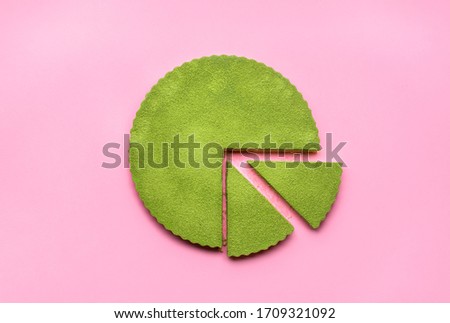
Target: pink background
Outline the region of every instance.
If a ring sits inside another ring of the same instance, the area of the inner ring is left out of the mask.
[[[383,302],[450,301],[450,178],[449,163],[450,5],[449,1],[341,1],[52,1],[0,1],[0,138],[1,148],[0,187],[0,301],[103,302],[239,301],[256,302]],[[347,163],[338,200],[323,227],[314,233],[297,218],[292,219],[297,231],[283,243],[268,252],[243,260],[232,261],[223,254],[194,247],[165,231],[144,209],[133,187],[128,168],[102,169],[102,146],[108,142],[122,142],[122,135],[129,132],[136,110],[153,84],[175,66],[197,57],[223,53],[250,57],[268,64],[289,78],[307,98],[324,141],[326,132],[333,132],[335,141],[349,141],[341,155]]]

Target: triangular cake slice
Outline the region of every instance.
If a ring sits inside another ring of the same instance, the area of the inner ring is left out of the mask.
[[[227,252],[229,257],[237,257],[254,253],[265,250],[283,240],[293,231],[293,227],[269,202],[266,198],[262,195],[234,168],[229,168],[227,172]]]
[[[340,163],[322,162],[287,162],[255,161],[250,163],[256,170],[309,224],[314,229],[318,228],[325,218],[336,198],[341,180],[342,169]]]

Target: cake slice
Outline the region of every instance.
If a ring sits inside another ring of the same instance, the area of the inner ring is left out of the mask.
[[[250,163],[256,170],[290,205],[295,210],[301,215],[311,227],[315,229],[319,227],[321,223],[325,218],[336,198],[341,180],[342,169],[340,163],[320,162],[264,162],[259,161]]]
[[[262,195],[234,168],[229,168],[227,172],[227,252],[229,257],[237,257],[259,252],[277,244],[293,232],[293,226],[270,204],[266,198]]]

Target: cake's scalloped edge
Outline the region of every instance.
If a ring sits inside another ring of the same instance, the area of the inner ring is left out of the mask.
[[[222,243],[218,246],[213,246],[209,244],[205,244],[200,242],[191,240],[191,239],[184,235],[170,228],[162,221],[156,216],[152,213],[151,209],[143,198],[139,190],[138,189],[138,184],[135,179],[133,175],[133,171],[131,167],[130,166],[131,178],[133,183],[135,187],[135,189],[138,194],[139,198],[148,212],[159,224],[163,226],[163,228],[170,232],[174,235],[182,239],[183,240],[188,242],[202,247],[206,247],[212,249],[216,249],[220,251],[222,251],[223,245],[223,240],[220,242]]]
[[[287,239],[294,231],[294,229],[292,225],[292,230],[288,233],[286,234],[284,238],[273,243],[264,248],[257,251],[254,251],[235,256],[236,255],[226,255],[230,258],[235,258],[246,257],[258,254],[276,246]]]
[[[236,55],[230,55],[223,54],[219,55],[214,55],[198,57],[191,60],[183,63],[177,66],[170,71],[166,73],[163,77],[159,78],[157,82],[146,94],[143,101],[141,103],[140,107],[137,111],[133,120],[133,124],[130,130],[130,138],[131,140],[131,135],[135,126],[135,122],[136,118],[140,112],[142,105],[149,97],[152,92],[160,86],[162,82],[184,66],[188,64],[195,63],[203,59],[210,58],[235,58],[250,61],[262,65],[272,71],[276,75],[287,81],[296,91],[302,101],[304,101],[314,124],[315,130],[315,139],[320,148],[316,151],[321,151],[319,132],[316,121],[309,106],[308,101],[304,98],[302,94],[294,84],[286,77],[272,67],[265,64],[254,59]]]
[[[322,224],[328,217],[329,212],[330,212],[334,205],[336,201],[340,190],[340,186],[342,182],[342,179],[343,171],[341,163],[336,163],[334,164],[338,164],[341,166],[340,169],[339,180],[337,186],[336,192],[334,195],[333,201],[330,205],[328,209],[325,214],[324,218],[318,223],[317,227],[314,227],[311,225],[302,217],[303,220],[308,223],[310,227],[314,230],[318,230]]]

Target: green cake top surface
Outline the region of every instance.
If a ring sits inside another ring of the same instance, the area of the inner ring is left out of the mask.
[[[224,149],[248,147],[266,149],[281,149],[312,150],[320,149],[317,127],[307,104],[295,87],[283,76],[266,65],[247,58],[232,56],[212,56],[193,60],[182,65],[165,75],[149,92],[136,115],[130,134],[130,166],[133,180],[140,197],[153,216],[167,229],[184,239],[201,245],[218,248],[222,246],[222,177],[220,165]],[[187,142],[190,137],[198,149],[192,154],[183,149],[176,151],[171,144],[176,140]],[[214,167],[205,162],[205,149],[210,144],[216,148],[216,162]]]

